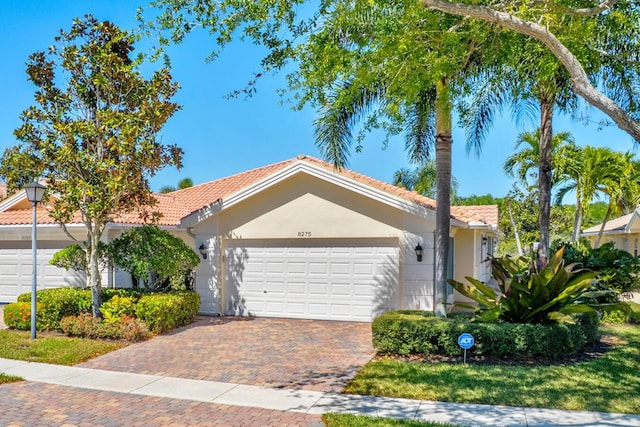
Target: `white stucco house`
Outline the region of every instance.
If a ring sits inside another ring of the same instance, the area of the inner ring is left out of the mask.
[[[162,214],[159,226],[182,238],[202,256],[196,271],[196,289],[201,296],[201,313],[339,320],[368,321],[382,312],[394,309],[434,309],[434,254],[435,200],[348,170],[337,170],[327,163],[311,157],[302,156],[167,194],[157,194],[158,205],[153,209]],[[31,282],[31,206],[22,191],[0,203],[0,302],[14,302],[18,294],[29,291]],[[489,273],[483,260],[492,252],[498,221],[498,206],[452,207],[451,226],[450,276],[461,281],[468,275],[487,280]],[[83,278],[47,264],[54,252],[73,243],[49,217],[45,207],[38,208],[38,282],[40,288],[82,284]],[[128,228],[141,225],[135,215],[126,215],[108,224],[104,240],[111,240]],[[129,286],[129,276],[118,271],[105,271],[103,281],[104,286]],[[80,239],[84,238],[83,225],[69,223],[68,228]],[[418,261],[415,249],[419,245],[424,249],[422,260]],[[451,291],[450,301],[459,298]]]

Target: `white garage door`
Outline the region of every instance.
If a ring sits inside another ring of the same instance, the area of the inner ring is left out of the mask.
[[[0,302],[15,302],[21,293],[31,292],[32,280],[32,250],[30,241],[18,241],[14,242],[0,242]],[[38,242],[42,247],[37,250],[38,273],[37,280],[38,289],[52,288],[75,284],[79,285],[80,278],[75,277],[64,270],[48,264],[56,251],[70,243],[63,242]]]
[[[376,241],[368,240],[354,241],[291,242],[266,244],[262,241],[227,241],[225,256],[225,276],[224,293],[226,314],[239,315],[335,320],[369,321],[378,314],[397,307],[398,295],[398,240]]]

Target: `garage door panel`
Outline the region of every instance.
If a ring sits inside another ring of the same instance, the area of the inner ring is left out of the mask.
[[[397,306],[398,249],[397,242],[390,242],[387,246],[368,246],[364,244],[324,246],[307,246],[295,244],[289,247],[277,247],[272,240],[261,246],[260,241],[253,241],[244,248],[241,241],[227,241],[227,254],[241,252],[246,254],[244,265],[238,266],[233,257],[227,256],[225,286],[227,314],[238,314],[263,316],[370,321],[376,314]],[[243,271],[242,275],[230,274],[239,268]]]
[[[332,262],[330,265],[330,271],[332,276],[342,275],[343,276],[349,276],[351,273],[350,263],[340,261],[342,262]]]

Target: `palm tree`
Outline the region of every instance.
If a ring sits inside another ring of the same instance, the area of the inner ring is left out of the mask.
[[[540,155],[540,133],[537,129],[535,132],[526,132],[519,134],[515,146],[515,150],[524,147],[507,158],[504,164],[504,170],[507,175],[513,177],[517,177],[527,188],[536,184],[529,184],[529,179],[538,180],[538,162]],[[576,145],[572,135],[568,132],[562,132],[553,136],[551,145],[552,165],[554,172],[552,179],[552,188],[558,181],[558,177],[562,175],[564,170],[567,166],[567,161],[572,158],[579,149]]]
[[[304,60],[313,65],[301,71],[301,75],[319,81],[314,88],[321,91],[331,82],[332,91],[327,94],[312,94],[321,106],[318,119],[314,122],[316,142],[324,158],[330,160],[338,168],[346,166],[350,148],[357,142],[356,151],[360,148],[361,134],[354,138],[353,131],[358,126],[365,130],[381,127],[389,134],[404,133],[409,160],[419,165],[425,163],[435,150],[436,180],[435,287],[436,300],[435,311],[438,316],[446,315],[447,273],[450,234],[452,114],[457,87],[472,73],[478,72],[483,44],[494,49],[502,41],[497,37],[488,37],[490,31],[470,21],[457,19],[441,14],[435,14],[413,6],[388,8],[374,3],[361,3],[352,9],[347,8],[353,21],[341,16],[340,21],[326,20],[326,25],[313,39],[332,52],[325,56],[326,49],[313,50]],[[450,30],[469,26],[463,38]],[[398,27],[380,32],[380,25]],[[483,36],[478,36],[477,31],[483,31]]]
[[[586,146],[581,150],[579,155],[573,156],[567,166],[561,179],[562,186],[556,195],[556,203],[560,204],[566,195],[571,192],[575,192],[576,200],[576,209],[572,237],[572,241],[577,241],[580,235],[583,218],[588,212],[589,206],[594,199],[609,198],[608,212],[605,216],[605,223],[608,218],[617,208],[626,204],[628,199],[634,199],[637,192],[637,171],[631,165],[631,158],[630,154],[617,153],[606,147],[596,147]]]
[[[607,181],[602,191],[606,194],[609,199],[606,212],[594,246],[599,248],[606,224],[612,214],[617,213],[627,213],[634,210],[640,198],[640,163],[632,160],[633,156],[629,153],[616,153],[618,161],[614,163],[618,170],[618,179],[612,179]]]
[[[393,184],[407,189],[415,191],[422,195],[435,199],[437,196],[437,173],[436,162],[433,160],[428,160],[424,165],[413,170],[407,168],[403,168],[395,172],[393,179]],[[451,201],[455,204],[458,199],[457,194],[458,183],[455,177],[451,176]]]
[[[159,193],[164,194],[191,187],[193,186],[193,180],[190,178],[183,178],[185,179],[181,179],[178,183],[177,188],[173,186],[169,185],[161,187],[159,191]]]

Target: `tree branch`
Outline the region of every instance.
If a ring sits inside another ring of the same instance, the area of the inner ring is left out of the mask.
[[[563,13],[575,16],[588,17],[595,16],[603,12],[612,8],[619,0],[604,0],[599,2],[597,6],[592,8],[582,8],[578,9],[558,6]]]
[[[555,36],[545,28],[535,23],[527,21],[504,12],[500,12],[485,6],[477,6],[442,0],[421,0],[425,7],[454,15],[471,17],[504,27],[532,37],[543,43],[564,66],[570,74],[573,87],[575,92],[593,106],[597,108],[608,116],[623,130],[633,137],[637,143],[640,143],[640,122],[635,119],[613,101],[599,91],[591,84],[585,71],[577,59],[568,48],[561,43]],[[615,2],[606,0],[600,3],[598,7],[607,6]]]

